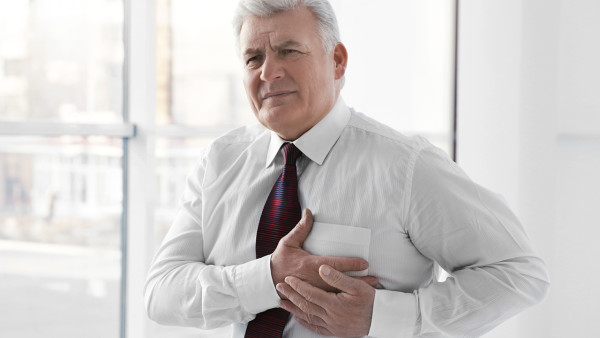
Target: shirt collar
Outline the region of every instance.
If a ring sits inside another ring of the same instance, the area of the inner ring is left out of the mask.
[[[332,110],[319,122],[299,138],[292,142],[307,157],[317,164],[322,165],[327,155],[340,136],[342,131],[347,124],[350,118],[350,111],[340,95]],[[266,159],[266,167],[270,166],[278,153],[282,144],[287,142],[279,137],[275,132],[270,131],[270,141]]]

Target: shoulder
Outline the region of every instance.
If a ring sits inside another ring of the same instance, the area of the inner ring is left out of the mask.
[[[240,144],[248,144],[253,142],[257,139],[263,136],[267,130],[265,127],[259,124],[250,125],[239,127],[227,132],[226,133],[215,138],[211,143],[211,145],[216,146],[226,146]]]
[[[236,128],[213,139],[201,148],[194,168],[194,172],[198,172],[211,171],[211,168],[218,171],[225,169],[241,157],[246,157],[254,154],[261,149],[265,148],[269,140],[269,133],[267,129],[259,124]]]
[[[406,135],[364,114],[351,109],[351,115],[346,132],[351,140],[360,148],[363,145],[376,148],[375,154],[382,153],[401,157],[405,160],[414,157],[425,148],[434,147],[427,139],[419,135]]]
[[[203,155],[208,158],[221,157],[230,157],[243,152],[249,147],[266,137],[268,141],[268,130],[263,126],[259,124],[255,124],[253,125],[245,126],[234,129],[223,134],[210,141],[203,151]]]

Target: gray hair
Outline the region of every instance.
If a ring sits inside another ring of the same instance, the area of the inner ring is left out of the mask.
[[[287,11],[302,6],[306,7],[312,12],[316,19],[318,24],[318,32],[321,38],[323,47],[326,52],[330,52],[340,41],[340,35],[337,20],[334,12],[328,0],[240,0],[236,9],[233,21],[233,26],[239,53],[240,32],[245,19],[249,16],[266,17],[281,12]]]

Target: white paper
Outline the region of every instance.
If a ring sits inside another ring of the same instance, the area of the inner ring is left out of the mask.
[[[303,246],[304,250],[314,255],[327,256],[356,257],[364,259],[368,261],[371,231],[371,229],[334,224],[315,222],[310,233],[306,239]],[[345,273],[350,276],[364,276],[368,275],[368,269],[352,272]]]

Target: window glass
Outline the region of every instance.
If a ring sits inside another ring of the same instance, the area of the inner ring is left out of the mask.
[[[122,197],[122,139],[102,137],[64,137],[51,138],[0,137],[0,258],[0,319],[0,337],[89,337],[92,331],[96,337],[118,337],[120,324],[121,238]]]
[[[157,0],[157,123],[162,124],[177,124],[214,127],[231,127],[253,122],[254,117],[248,105],[241,80],[241,64],[237,57],[231,24],[232,15],[237,1],[215,1],[211,2],[191,0]]]
[[[55,121],[85,123],[106,123],[122,121],[122,117],[123,13],[123,4],[121,0],[44,0],[28,1],[0,0],[0,120],[20,121],[25,120]]]

